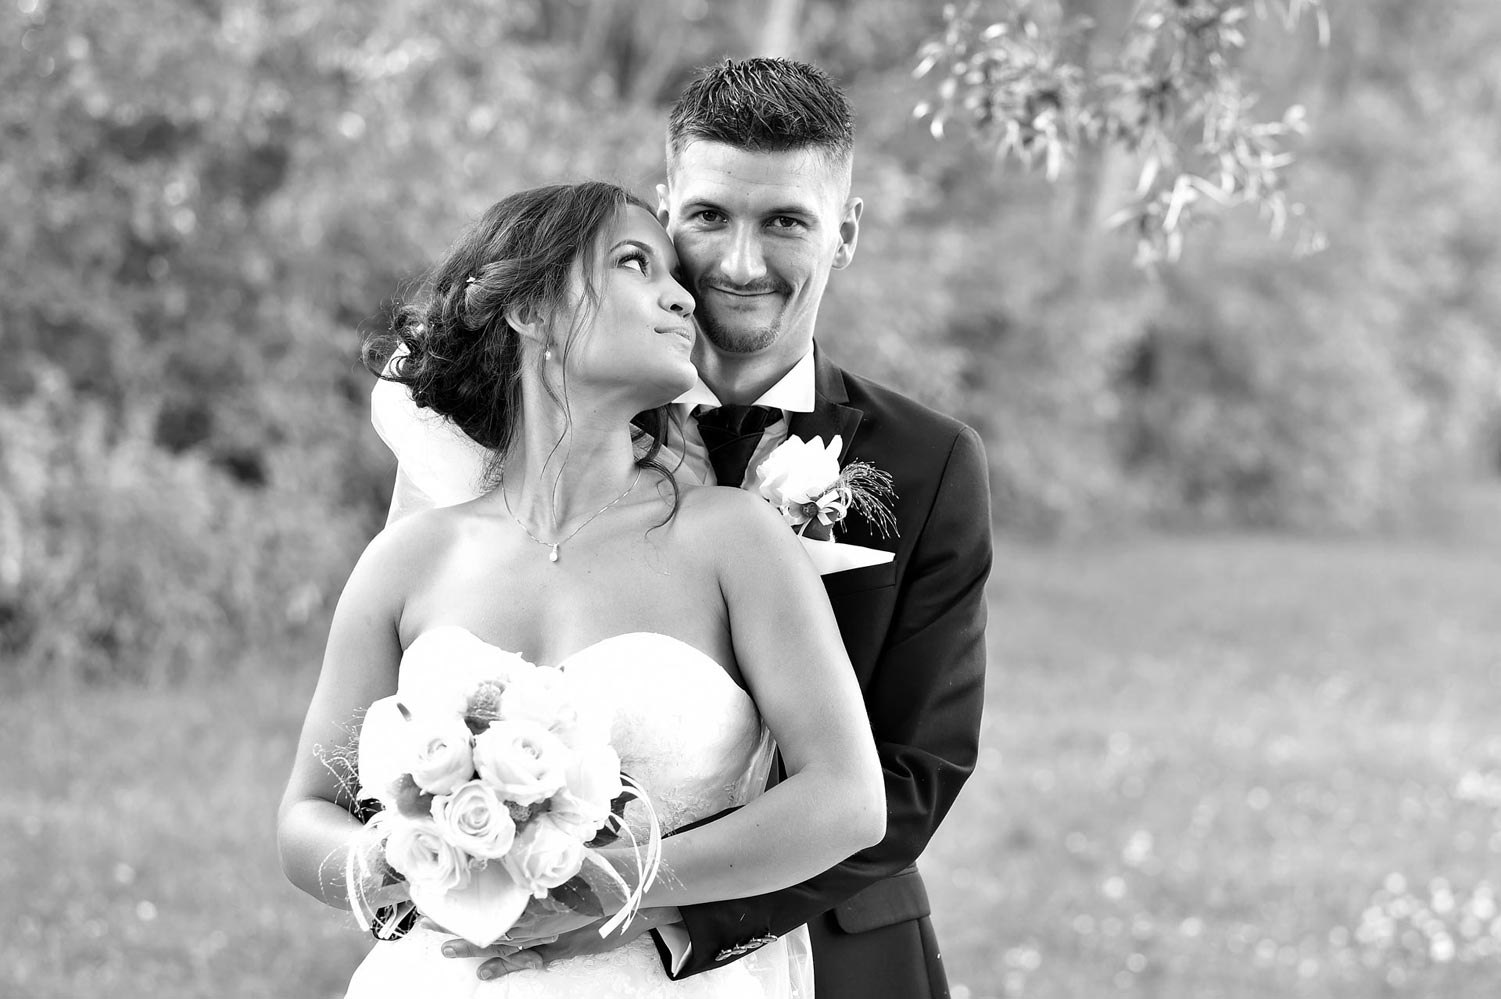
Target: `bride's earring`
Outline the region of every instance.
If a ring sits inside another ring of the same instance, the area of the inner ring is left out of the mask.
[[[550,346],[544,349],[544,361],[549,363],[552,359],[552,351]]]

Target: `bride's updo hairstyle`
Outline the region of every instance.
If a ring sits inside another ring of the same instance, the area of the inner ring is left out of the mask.
[[[416,406],[430,408],[448,418],[501,461],[512,444],[521,407],[523,338],[506,320],[507,313],[544,318],[554,339],[551,346],[564,357],[574,336],[591,318],[599,300],[591,268],[592,250],[605,229],[629,204],[653,211],[644,201],[619,186],[600,181],[541,187],[514,194],[494,204],[460,236],[428,276],[418,301],[398,303],[389,330],[366,335],[361,354],[366,367],[378,376],[408,386]],[[666,406],[636,419],[636,432],[652,439],[639,465],[652,465],[666,425]],[[582,261],[584,301],[570,302],[571,273],[575,261]]]

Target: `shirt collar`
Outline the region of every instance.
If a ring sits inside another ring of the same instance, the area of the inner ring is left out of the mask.
[[[807,413],[815,410],[816,396],[815,363],[811,346],[807,353],[780,379],[755,400],[754,404],[778,408],[786,412]],[[694,386],[675,400],[675,404],[684,405],[690,408],[700,405],[719,406],[723,403],[700,377],[696,377]]]

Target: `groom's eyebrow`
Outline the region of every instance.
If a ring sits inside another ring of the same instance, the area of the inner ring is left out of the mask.
[[[802,217],[811,217],[816,215],[816,208],[810,203],[793,202],[774,206],[761,212],[762,217],[773,217],[781,215],[794,215]],[[681,210],[685,212],[697,209],[709,209],[722,212],[728,211],[720,202],[707,197],[685,200]]]

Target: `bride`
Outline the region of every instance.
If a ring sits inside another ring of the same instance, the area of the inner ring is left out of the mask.
[[[363,840],[346,790],[319,748],[343,744],[363,709],[396,690],[404,649],[431,630],[454,625],[493,645],[579,676],[615,706],[614,742],[627,771],[645,786],[667,829],[743,806],[664,840],[660,875],[617,950],[480,982],[477,959],[447,959],[439,948],[451,935],[421,925],[400,940],[377,943],[351,982],[349,996],[761,996],[810,994],[805,952],[792,934],[733,963],[677,983],[669,980],[643,927],[671,920],[674,906],[762,894],[801,882],[881,839],[884,827],[883,783],[860,696],[820,580],[790,531],[765,501],[738,489],[677,486],[658,456],[669,402],[694,383],[692,298],[677,282],[674,248],[646,204],[616,186],[593,182],[525,191],[495,204],[449,251],[432,273],[430,301],[402,309],[392,328],[397,344],[366,344],[375,364],[383,346],[406,350],[389,375],[495,455],[486,493],[475,500],[406,517],[375,537],[353,569],[338,606],[277,821],[283,869],[294,884],[330,906],[350,908],[345,862]],[[774,738],[787,778],[760,794]],[[352,886],[380,902],[403,897],[401,882]]]

